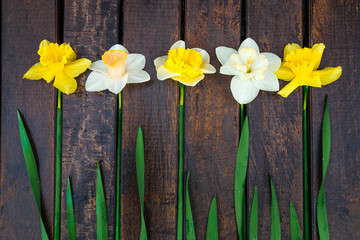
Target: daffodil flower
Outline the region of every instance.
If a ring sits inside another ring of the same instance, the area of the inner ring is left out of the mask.
[[[60,45],[57,43],[52,43],[47,40],[43,40],[40,44],[38,52],[40,56],[40,62],[33,65],[23,77],[32,80],[37,80],[44,79],[49,83],[55,78],[54,87],[58,89],[63,93],[70,94],[74,92],[77,88],[77,83],[74,78],[78,76],[85,71],[91,65],[91,61],[85,58],[80,59],[76,60],[77,55],[76,54],[68,43],[64,43]]]
[[[116,44],[107,51],[102,55],[102,60],[99,60],[92,63],[89,69],[94,70],[89,75],[86,82],[85,87],[87,91],[100,91],[108,89],[112,93],[116,94],[120,93],[127,83],[140,83],[145,82],[150,80],[150,75],[146,71],[142,70],[145,66],[146,61],[144,55],[140,54],[129,54],[128,50],[120,44]]]
[[[278,78],[285,81],[291,81],[285,87],[278,92],[281,96],[286,97],[298,87],[301,86],[305,86],[320,87],[331,83],[335,81],[340,77],[342,73],[342,69],[340,66],[336,67],[327,67],[321,70],[317,70],[320,64],[322,56],[325,46],[323,43],[316,44],[311,48],[302,48],[297,44],[293,43],[291,44],[287,44],[284,50],[284,60],[281,64],[281,66],[277,72],[275,73]]]
[[[164,80],[170,78],[179,82],[187,86],[194,86],[204,78],[204,74],[211,74],[216,72],[216,70],[210,63],[210,57],[208,53],[204,50],[199,48],[185,49],[185,41],[179,40],[172,45],[167,55],[156,58],[154,62],[157,72],[157,78],[160,80]]]
[[[230,84],[231,91],[235,99],[241,104],[245,104],[249,103],[255,99],[259,92],[259,90],[270,91],[279,91],[279,83],[277,78],[274,73],[280,67],[281,59],[276,55],[272,53],[260,53],[259,48],[255,41],[250,38],[248,38],[242,42],[238,50],[221,46],[216,48],[216,56],[223,66],[220,69],[220,73],[226,75],[234,75],[231,81],[231,86]]]

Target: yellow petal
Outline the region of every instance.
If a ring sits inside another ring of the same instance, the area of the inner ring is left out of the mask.
[[[337,66],[339,67],[328,67],[321,70],[315,71],[314,70],[313,75],[315,75],[319,77],[321,82],[321,85],[326,85],[331,83],[337,80],[342,74],[342,70],[341,66]]]
[[[69,43],[64,43],[60,45],[60,48],[66,49],[66,52],[67,56],[66,56],[70,61],[74,61],[77,57],[76,53],[75,52],[72,48]]]
[[[318,57],[316,58],[314,58],[315,63],[314,68],[315,71],[319,66],[321,62],[321,60],[325,47],[326,46],[322,43],[320,43],[313,45],[312,50],[312,51],[316,52]]]
[[[24,74],[23,78],[26,78],[30,80],[38,80],[44,78],[48,83],[52,81],[54,77],[54,73],[50,71],[49,71],[48,67],[43,66],[41,63],[36,63]]]
[[[204,74],[201,75],[194,78],[190,78],[178,76],[170,77],[174,80],[178,81],[183,84],[187,86],[194,86],[199,82],[205,77]]]
[[[77,83],[75,79],[67,74],[65,71],[58,71],[55,76],[54,87],[61,91],[62,92],[68,94],[74,93],[77,87]]]
[[[294,72],[288,67],[285,66],[283,62],[282,62],[280,67],[275,73],[276,77],[279,79],[286,81],[291,81],[295,76]]]
[[[284,60],[286,56],[291,52],[296,50],[297,49],[301,48],[301,46],[295,43],[290,43],[292,44],[287,44],[284,49]]]
[[[82,73],[86,71],[87,67],[88,69],[91,64],[91,61],[89,60],[90,59],[82,58],[69,63],[65,65],[64,69],[67,74],[73,77],[77,77],[78,76]]]
[[[296,78],[295,79],[291,81],[283,88],[278,92],[278,94],[285,98],[289,96],[298,86],[299,88],[299,84]]]
[[[43,42],[42,40],[39,46],[39,50],[40,49],[45,46],[49,45],[50,43],[48,40],[44,39]]]

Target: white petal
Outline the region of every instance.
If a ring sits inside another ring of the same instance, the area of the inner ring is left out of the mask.
[[[129,54],[126,59],[125,63],[125,67],[126,71],[139,70],[143,69],[145,66],[145,61],[146,63],[145,56],[141,54]]]
[[[134,71],[128,72],[128,76],[127,83],[140,83],[145,82],[150,80],[150,76],[147,72],[142,70],[137,70],[139,71]]]
[[[208,64],[210,63],[210,57],[208,53],[206,53],[208,52],[204,50],[199,48],[193,48],[194,50],[200,53],[202,57],[203,63]]]
[[[239,48],[239,52],[241,48],[254,48],[259,55],[259,48],[255,41],[253,40],[254,39],[248,38],[242,42]]]
[[[123,46],[119,44],[117,44],[113,46],[108,50],[119,50],[124,51],[129,54],[128,50]]]
[[[268,67],[268,61],[266,57],[262,55],[258,55],[251,64],[250,66],[250,70],[252,71],[261,70],[266,70]]]
[[[125,74],[123,77],[114,79],[108,79],[106,82],[107,87],[111,93],[117,94],[120,93],[125,86],[127,82],[128,76],[128,74]]]
[[[239,50],[239,54],[242,64],[247,65],[248,61],[254,60],[257,56],[258,54],[255,49],[251,48],[243,48]],[[236,55],[233,55],[230,57],[234,56]]]
[[[107,82],[109,78],[107,75],[97,72],[94,71],[90,73],[86,81],[85,86],[86,91],[92,92],[95,91],[102,91],[108,88],[107,87],[106,81]]]
[[[215,66],[214,68],[211,64],[202,64],[201,68],[202,72],[208,74],[212,74],[216,72]]]
[[[221,64],[223,64],[223,65],[229,60],[231,55],[235,53],[235,54],[239,53],[234,49],[222,46],[215,48],[216,55]]]
[[[169,70],[164,66],[160,66],[157,71],[157,78],[160,80],[164,80],[172,77],[179,76],[180,76],[180,74],[172,72]]]
[[[194,86],[203,79],[204,79],[205,75],[203,74],[200,75],[192,79],[190,80],[192,81],[187,80],[189,81],[182,81],[184,80],[180,77],[174,76],[176,77],[172,77],[172,79],[176,80],[187,86],[191,86],[192,87]]]
[[[261,53],[261,55],[265,56],[269,63],[268,66],[268,70],[272,71],[270,72],[275,72],[279,69],[281,64],[281,60],[276,54],[270,53],[264,52],[266,53]]]
[[[91,70],[99,72],[104,74],[108,74],[108,69],[103,60],[97,60],[99,61],[92,62],[89,68]]]
[[[226,75],[237,75],[242,73],[235,68],[233,66],[230,60],[226,62],[220,69],[220,73]]]
[[[278,91],[279,89],[279,82],[277,78],[273,72],[265,70],[263,74],[264,76],[264,77],[261,81],[261,78],[259,78],[253,77],[253,84],[258,88],[265,91]]]
[[[154,64],[156,68],[157,69],[165,63],[168,57],[167,54],[166,56],[162,56],[157,58],[154,60]]]
[[[180,40],[176,42],[171,46],[170,50],[175,49],[181,48],[185,48],[185,42],[182,40]]]
[[[231,86],[230,86],[233,96],[237,102],[241,104],[245,104],[249,103],[253,100],[255,99],[258,94],[259,90],[258,88],[254,86],[252,80],[243,80],[239,78],[241,77],[235,76],[234,76],[231,81]]]

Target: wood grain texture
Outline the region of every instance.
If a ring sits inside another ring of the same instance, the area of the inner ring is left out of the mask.
[[[326,47],[319,70],[328,66],[342,66],[343,74],[340,79],[333,83],[320,89],[312,88],[311,95],[312,146],[313,184],[313,193],[312,197],[313,203],[313,239],[318,239],[316,219],[316,201],[321,182],[322,171],[321,166],[322,159],[321,150],[321,127],[325,103],[325,95],[329,93],[329,105],[332,141],[331,147],[330,160],[325,180],[325,192],[330,233],[330,239],[360,239],[360,222],[359,218],[360,212],[360,187],[359,183],[360,175],[360,151],[359,147],[360,141],[360,106],[359,101],[360,87],[359,83],[360,75],[359,71],[360,47],[360,33],[359,28],[360,20],[359,11],[360,1],[340,1],[318,0],[311,2],[311,44],[323,42]]]
[[[236,239],[236,230],[234,200],[234,179],[236,155],[239,137],[239,106],[232,96],[230,89],[230,76],[225,76],[217,73],[213,75],[207,75],[196,87],[185,87],[184,112],[184,173],[190,170],[189,188],[196,234],[198,239],[205,239],[208,213],[212,197],[216,194],[218,206],[219,239]],[[240,1],[209,1],[187,0],[185,10],[185,39],[188,48],[198,47],[207,50],[211,59],[210,63],[218,70],[221,65],[215,55],[215,48],[220,45],[237,48],[240,42],[240,28],[241,10]]]
[[[54,96],[55,92],[52,84],[46,84],[45,80],[33,81],[23,79],[23,75],[31,66],[40,61],[37,53],[40,41],[46,38],[51,41],[56,41],[56,8],[55,1],[44,0],[36,1],[23,0],[17,1],[2,0],[1,67],[2,71],[1,78],[1,144],[0,197],[0,239],[41,239],[40,220],[31,187],[21,147],[18,124],[16,114],[17,108],[21,112],[31,141],[40,174],[40,180],[42,207],[44,214],[45,224],[48,234],[52,236],[53,220],[53,211],[54,157],[54,114],[55,109]]]
[[[145,149],[145,202],[144,215],[149,239],[174,239],[176,230],[176,194],[177,190],[178,122],[178,106],[179,102],[178,85],[171,80],[161,81],[157,80],[155,68],[153,62],[155,58],[166,54],[172,43],[179,39],[180,31],[180,1],[176,0],[171,1],[167,0],[126,0],[123,4],[123,39],[124,45],[130,52],[143,54],[147,57],[145,70],[151,75],[151,80],[145,83],[126,86],[123,92],[123,126],[122,161],[122,239],[139,239],[140,227],[140,207],[136,176],[135,151],[137,130],[140,126],[143,132]]]
[[[66,224],[66,178],[70,175],[73,193],[76,227],[78,239],[96,239],[96,201],[95,197],[96,183],[96,162],[100,162],[103,180],[108,213],[109,238],[113,240],[114,232],[115,190],[116,150],[117,95],[113,94],[108,91],[100,92],[86,92],[84,86],[88,71],[78,78],[78,90],[70,96],[63,95],[63,145],[62,158],[63,162],[62,185],[62,224],[61,239],[67,239]],[[86,57],[93,61],[100,59],[103,52],[118,42],[118,0],[97,1],[91,0],[77,0],[73,1],[65,0],[64,15],[64,42],[70,42],[79,58]]]
[[[270,235],[270,208],[271,198],[269,174],[272,175],[278,201],[281,221],[282,239],[290,239],[289,214],[289,201],[293,203],[297,211],[301,229],[303,229],[303,209],[302,156],[302,95],[299,88],[285,99],[275,93],[261,91],[256,99],[246,106],[249,118],[250,144],[248,179],[249,194],[247,202],[251,201],[255,184],[258,188],[259,224],[259,239],[268,239]],[[302,1],[271,1],[265,0],[263,1],[246,1],[247,10],[246,12],[247,36],[253,38],[258,44],[261,52],[273,52],[282,58],[285,45],[293,42],[302,44],[302,32],[303,24]],[[284,86],[285,82],[280,81],[280,87]]]

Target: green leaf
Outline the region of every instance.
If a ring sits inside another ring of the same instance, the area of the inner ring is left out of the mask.
[[[251,211],[250,220],[250,224],[249,239],[252,240],[257,240],[258,238],[258,200],[257,191],[257,187],[255,186],[254,194],[253,199]]]
[[[207,231],[206,240],[217,240],[218,238],[218,233],[217,214],[217,209],[216,196],[215,194],[211,203],[209,211],[207,227]]]
[[[67,188],[66,203],[67,221],[68,239],[71,240],[76,240],[76,233],[75,218],[73,202],[72,195],[70,180],[70,177],[68,177]]]
[[[247,223],[243,223],[243,216],[247,212],[243,210],[245,203],[244,199],[245,193],[245,184],[248,164],[249,144],[249,134],[248,117],[246,117],[242,129],[239,144],[237,156],[235,169],[234,188],[235,209],[237,228],[238,236],[239,240],[242,240],[242,225]]]
[[[271,240],[281,240],[281,228],[279,211],[277,199],[275,189],[273,183],[272,178],[270,175],[271,187]]]
[[[97,164],[97,174],[96,195],[96,209],[97,229],[97,239],[100,240],[107,240],[108,238],[108,227],[107,214],[105,197],[102,180],[100,168],[98,161]]]
[[[295,208],[291,202],[290,205],[290,226],[291,240],[301,240],[301,232],[299,224],[298,219]]]
[[[189,240],[194,240],[196,239],[194,223],[192,214],[190,201],[188,184],[190,172],[190,170],[187,175],[186,186],[186,239]]]
[[[47,240],[49,239],[43,222],[41,211],[40,187],[39,182],[39,176],[36,162],[27,133],[25,128],[19,111],[17,111],[17,115],[20,135],[21,143],[24,157],[30,182],[36,204],[40,218],[41,226],[42,238],[43,240]]]
[[[144,192],[145,186],[144,174],[145,170],[144,161],[144,147],[143,136],[141,128],[139,128],[138,131],[136,145],[136,165],[137,177],[139,196],[140,200],[141,212],[141,223],[140,236],[140,240],[144,240],[147,239],[147,235],[145,222],[144,215]]]
[[[322,183],[319,192],[317,203],[317,219],[319,235],[321,240],[329,240],[329,229],[327,217],[326,202],[324,188],[324,184],[326,173],[328,166],[330,158],[331,136],[330,119],[328,105],[328,98],[326,98],[326,104],[323,118],[322,133],[322,152],[323,160],[322,158],[323,176]]]

